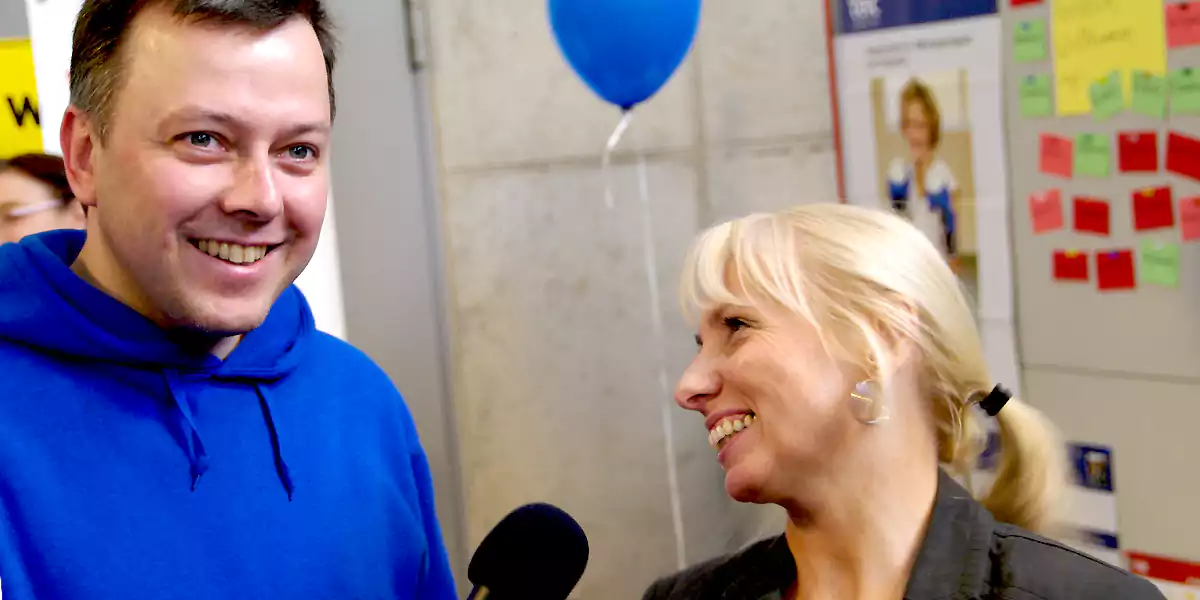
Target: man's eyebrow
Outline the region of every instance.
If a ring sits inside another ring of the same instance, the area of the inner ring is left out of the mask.
[[[233,128],[247,128],[246,124],[239,118],[229,113],[194,107],[185,107],[168,115],[164,122],[169,123],[181,121],[212,121]],[[283,132],[284,137],[294,137],[311,133],[315,133],[324,135],[329,133],[331,129],[329,123],[322,121],[302,123],[294,125]]]

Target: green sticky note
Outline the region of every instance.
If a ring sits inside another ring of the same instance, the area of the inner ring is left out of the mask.
[[[1140,259],[1140,270],[1142,282],[1168,287],[1175,288],[1179,287],[1180,265],[1180,247],[1177,243],[1161,242],[1145,238],[1141,243]]]
[[[1110,174],[1111,154],[1111,141],[1108,135],[1085,133],[1077,136],[1075,142],[1074,170],[1076,174],[1097,177],[1106,177]]]
[[[1046,24],[1044,18],[1019,22],[1015,26],[1013,36],[1013,53],[1015,62],[1032,62],[1045,60],[1047,56]]]
[[[1021,79],[1019,90],[1021,115],[1028,117],[1052,116],[1053,112],[1053,90],[1050,75],[1044,74],[1042,75],[1031,75]]]
[[[1170,71],[1169,78],[1170,109],[1173,114],[1200,114],[1200,70],[1188,67]]]
[[[1104,78],[1091,84],[1089,90],[1093,117],[1099,121],[1107,120],[1125,108],[1125,104],[1122,86],[1122,78],[1119,71],[1112,71]]]
[[[1167,85],[1166,78],[1144,71],[1135,71],[1132,77],[1132,96],[1131,107],[1133,112],[1146,116],[1161,119],[1165,118],[1166,114],[1167,92]]]

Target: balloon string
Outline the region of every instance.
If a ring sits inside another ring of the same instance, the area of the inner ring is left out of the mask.
[[[614,208],[614,200],[611,180],[611,166],[612,156],[632,121],[634,113],[630,110],[624,110],[622,116],[608,140],[602,158],[602,171],[605,182],[605,194],[606,208],[610,210]]]
[[[658,275],[654,229],[649,192],[649,184],[645,155],[640,155],[637,170],[642,221],[643,258],[650,294],[650,310],[655,349],[657,353],[658,381],[664,400],[671,397],[665,349],[666,339],[664,331]],[[670,503],[676,543],[678,570],[686,568],[685,542],[671,413],[671,402],[664,402],[661,411],[667,466]]]

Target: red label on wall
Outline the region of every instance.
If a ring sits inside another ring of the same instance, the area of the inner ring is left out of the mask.
[[[1179,584],[1200,585],[1200,563],[1191,562],[1173,559],[1130,551],[1126,553],[1129,560],[1130,570],[1134,573],[1145,577]]]

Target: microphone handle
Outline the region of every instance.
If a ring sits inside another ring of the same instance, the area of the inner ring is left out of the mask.
[[[467,598],[467,600],[486,600],[489,595],[489,591],[487,587],[483,586],[475,586]]]

